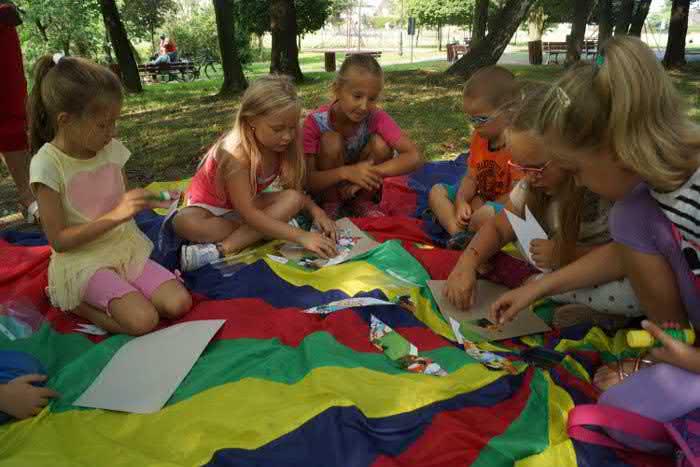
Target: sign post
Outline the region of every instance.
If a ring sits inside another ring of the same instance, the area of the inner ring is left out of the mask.
[[[410,62],[413,63],[414,36],[415,32],[416,22],[414,17],[409,17],[408,20],[408,28],[407,33],[409,37],[410,43]]]

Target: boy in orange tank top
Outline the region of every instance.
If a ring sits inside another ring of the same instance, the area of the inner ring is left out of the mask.
[[[450,235],[447,248],[463,249],[469,242],[479,227],[501,210],[514,184],[522,175],[509,165],[510,153],[506,148],[504,132],[507,125],[507,120],[501,109],[517,95],[518,87],[513,74],[505,68],[498,66],[490,66],[478,70],[466,83],[463,92],[463,109],[473,128],[467,172],[459,184],[452,185],[438,184],[431,189],[429,196],[429,206],[436,219]]]

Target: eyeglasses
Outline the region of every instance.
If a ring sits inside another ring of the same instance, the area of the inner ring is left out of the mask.
[[[488,116],[482,116],[476,115],[478,116],[468,116],[468,119],[473,126],[481,126],[487,124],[494,117]]]
[[[523,166],[515,163],[509,160],[508,165],[516,169],[521,171],[526,174],[531,174],[534,176],[542,176],[543,173],[549,165],[551,161],[545,162],[542,166],[538,167],[533,167]]]

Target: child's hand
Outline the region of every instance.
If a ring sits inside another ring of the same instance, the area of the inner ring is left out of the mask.
[[[464,310],[468,309],[474,304],[476,288],[475,287],[477,279],[475,270],[471,268],[464,270],[454,269],[448,277],[446,285],[443,290],[443,294],[448,300],[452,304],[458,308]]]
[[[15,418],[20,419],[28,418],[38,414],[49,403],[49,399],[58,397],[58,393],[48,388],[35,386],[30,383],[41,382],[46,380],[46,376],[37,374],[30,374],[21,376],[12,380],[8,383],[0,386],[0,409]]]
[[[365,160],[351,166],[346,166],[346,180],[370,192],[375,191],[380,187],[383,179],[381,175],[371,160]]]
[[[493,303],[489,314],[489,318],[493,323],[500,324],[513,320],[519,312],[529,306],[541,297],[537,287],[537,281],[535,281],[505,293],[497,300]]]
[[[466,202],[457,203],[456,208],[456,215],[458,224],[461,228],[466,229],[469,225],[470,220],[472,215],[472,210],[470,204]]]
[[[555,242],[551,240],[536,239],[531,241],[530,246],[530,253],[536,266],[541,269],[554,269],[556,265],[554,263],[554,258]]]
[[[300,238],[298,243],[306,249],[316,254],[320,257],[326,259],[333,257],[337,255],[336,242],[329,238],[317,232],[304,232]]]
[[[329,218],[327,214],[323,210],[319,209],[315,214],[313,220],[318,229],[327,237],[331,239],[335,243],[337,243],[337,227],[335,222]]]
[[[653,337],[664,345],[661,347],[650,349],[649,356],[656,361],[663,362],[694,372],[700,372],[700,350],[685,343],[677,340],[668,335],[659,327],[650,321],[645,320],[641,323],[643,328],[649,332]],[[678,329],[681,326],[666,326]]]
[[[339,191],[339,195],[342,201],[348,201],[354,198],[362,189],[360,186],[352,184],[347,184],[340,187]]]
[[[167,208],[170,202],[155,200],[153,192],[140,188],[125,192],[117,206],[111,212],[117,220],[121,222],[126,222],[145,209],[160,208]]]

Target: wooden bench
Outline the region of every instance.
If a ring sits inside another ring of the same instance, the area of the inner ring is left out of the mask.
[[[553,55],[555,63],[559,64],[558,58],[559,54],[566,54],[568,45],[567,42],[542,42],[542,52],[547,54],[546,64],[549,64]],[[596,40],[588,40],[583,43],[581,55],[585,57],[594,56],[597,52],[598,44]]]
[[[139,74],[144,83],[151,82],[158,82],[160,77],[161,80],[173,81],[172,80],[192,81],[200,77],[200,67],[189,61],[174,62],[155,64],[146,64],[138,65]]]
[[[581,54],[586,57],[594,57],[597,53],[598,48],[598,44],[597,40],[586,40],[588,41],[584,41],[584,44],[582,49]]]
[[[547,56],[545,63],[549,64],[553,55],[554,57],[555,63],[559,64],[558,58],[559,54],[566,54],[567,48],[567,42],[557,42],[549,41],[542,43],[542,50]]]
[[[467,54],[469,50],[469,44],[465,45],[459,44],[447,44],[446,48],[447,52],[447,59],[450,64],[458,60],[463,55]]]
[[[329,50],[324,52],[324,63],[325,71],[330,72],[336,72],[336,57],[337,53],[344,52],[346,58],[352,55],[370,55],[376,58],[380,58],[382,54],[382,51],[356,50]]]

